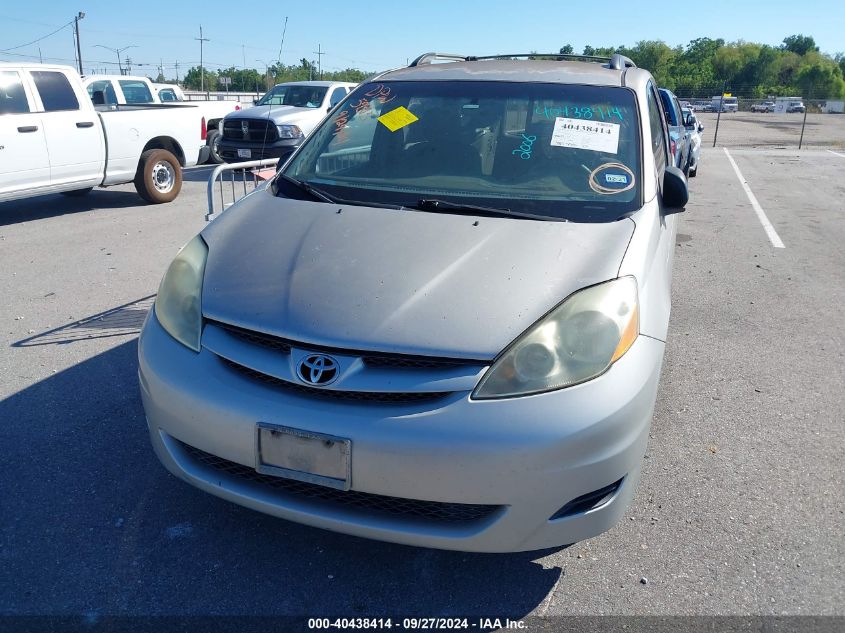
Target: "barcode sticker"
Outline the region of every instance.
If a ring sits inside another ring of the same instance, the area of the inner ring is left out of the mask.
[[[616,154],[618,149],[620,125],[616,123],[610,123],[598,121],[590,121],[561,117],[556,117],[550,145],[555,146],[588,150]]]

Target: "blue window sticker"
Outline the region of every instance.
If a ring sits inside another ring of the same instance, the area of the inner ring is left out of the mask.
[[[629,190],[633,188],[635,183],[635,177],[633,172],[630,168],[623,164],[618,162],[611,162],[600,165],[591,171],[588,180],[590,188],[597,193],[604,195],[612,195],[621,193]]]

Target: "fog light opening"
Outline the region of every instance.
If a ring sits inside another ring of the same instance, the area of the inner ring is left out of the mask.
[[[573,516],[598,509],[607,504],[613,499],[621,487],[624,477],[612,484],[580,496],[570,501],[551,516],[549,520],[552,521]]]

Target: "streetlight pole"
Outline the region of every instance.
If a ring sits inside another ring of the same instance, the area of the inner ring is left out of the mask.
[[[137,46],[133,45],[117,49],[102,45],[95,45],[95,47],[99,47],[113,52],[117,55],[119,70],[121,75],[124,75],[123,70],[122,63],[120,55],[124,51]]]
[[[203,35],[202,27],[200,24],[200,37],[193,39],[200,41],[200,45],[201,53],[200,57],[201,83],[201,91],[205,91],[204,84],[204,78],[203,55],[203,43],[211,40],[204,38]]]
[[[76,42],[78,65],[78,69],[80,76],[83,74],[83,66],[82,62],[80,41],[79,28],[79,21],[85,17],[85,12],[78,12],[77,16],[74,17]]]

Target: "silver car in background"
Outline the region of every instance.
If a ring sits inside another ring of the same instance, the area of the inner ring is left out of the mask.
[[[703,124],[699,122],[693,110],[683,108],[682,113],[685,127],[690,137],[690,151],[688,177],[695,177],[697,174],[700,157],[702,141],[701,133],[703,132],[704,128]]]
[[[677,214],[687,202],[686,179],[671,163],[666,125],[653,78],[621,55],[600,63],[470,57],[436,65],[428,53],[407,67],[375,77],[354,90],[310,136],[268,187],[244,197],[184,246],[166,273],[139,342],[141,392],[153,447],[167,470],[204,491],[265,513],[317,527],[411,545],[469,551],[510,552],[560,546],[600,534],[619,521],[635,492],[652,418],[669,322],[671,277]]]

